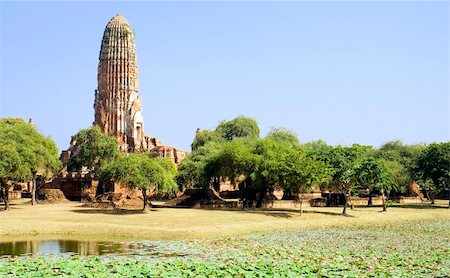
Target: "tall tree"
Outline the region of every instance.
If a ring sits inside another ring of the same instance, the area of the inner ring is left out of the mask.
[[[420,178],[425,181],[428,179],[432,181],[434,186],[431,189],[434,193],[439,190],[443,190],[447,188],[449,192],[449,209],[450,207],[450,142],[446,142],[444,143],[433,143],[428,146],[419,156],[417,163],[416,169],[418,173]],[[434,197],[432,197],[432,202],[434,205]]]
[[[2,195],[5,203],[5,208],[9,207],[7,198],[9,186],[8,182],[17,181],[28,181],[33,180],[32,200],[32,204],[35,205],[36,181],[36,176],[38,173],[47,178],[60,169],[61,165],[58,156],[58,150],[53,140],[39,133],[35,127],[21,119],[7,118],[1,118],[0,123],[0,183]]]
[[[168,192],[177,192],[177,185],[175,181],[175,177],[176,171],[174,165],[170,166],[170,162],[163,158],[152,158],[145,154],[133,154],[135,153],[121,156],[112,162],[105,165],[101,168],[100,179],[104,182],[119,182],[131,189],[137,189],[141,191],[143,196],[143,211],[147,210],[148,200],[148,191],[161,193]]]
[[[289,167],[290,161],[298,159],[295,155],[296,150],[294,150],[286,143],[273,140],[268,138],[257,141],[252,151],[251,162],[248,177],[251,181],[249,185],[258,191],[257,205],[255,206],[260,207],[267,193],[271,193],[277,185],[287,188],[291,185],[291,180],[289,180],[298,168],[293,168]]]
[[[68,166],[68,171],[80,171],[82,167],[86,167],[93,173],[98,176],[102,165],[103,165],[115,159],[119,155],[117,139],[115,137],[109,136],[103,133],[98,126],[92,126],[92,127],[80,130],[72,139],[77,147],[75,154],[70,160]]]
[[[305,193],[315,184],[322,182],[321,163],[306,157],[303,151],[299,148],[294,147],[288,142],[268,137],[264,139],[252,140],[248,138],[239,138],[224,144],[218,152],[207,160],[204,168],[205,180],[210,182],[225,177],[232,181],[239,180],[242,193],[242,198],[246,207],[256,201],[256,207],[260,207],[264,199],[268,194],[271,195],[276,187],[281,187],[287,192]]]

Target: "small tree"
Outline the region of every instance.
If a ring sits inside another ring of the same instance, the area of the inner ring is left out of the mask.
[[[383,163],[378,159],[371,156],[364,156],[356,160],[352,168],[353,177],[356,182],[363,185],[373,188],[379,189],[382,195],[383,211],[386,211],[386,198],[385,193],[389,193],[394,186],[396,182],[394,176],[392,176],[391,183],[388,183],[386,179],[388,173],[387,173]],[[393,170],[392,175],[396,172]]]
[[[174,179],[176,171],[174,165],[170,166],[169,163],[173,163],[163,158],[152,158],[144,154],[130,154],[125,156],[121,156],[114,161],[101,168],[100,179],[105,182],[119,182],[128,188],[141,190],[143,197],[143,212],[147,209],[148,198],[147,193],[149,191],[161,193],[170,192],[176,192],[177,186]]]
[[[299,191],[302,193],[306,193],[306,191],[310,191],[314,186],[318,186],[320,189],[324,186],[329,184],[332,180],[331,171],[327,164],[319,160],[315,160],[307,156],[302,159],[301,166],[303,170],[303,174],[305,178],[305,186],[302,187],[304,191]]]
[[[347,208],[348,202],[351,197],[352,192],[356,191],[358,187],[358,184],[355,178],[354,166],[357,160],[366,153],[371,148],[355,144],[350,147],[341,146],[337,146],[331,151],[332,157],[329,164],[331,168],[332,176],[332,184],[336,187],[343,193],[344,197],[344,206],[342,214],[347,216]]]

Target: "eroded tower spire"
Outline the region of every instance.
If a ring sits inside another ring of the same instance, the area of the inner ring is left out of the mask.
[[[95,114],[95,119],[94,124],[98,125],[104,133],[117,137],[121,150],[125,150],[147,149],[148,140],[146,140],[144,130],[144,124],[141,112],[141,102],[138,92],[138,72],[136,50],[134,33],[128,21],[121,14],[116,14],[108,23],[104,31],[99,57],[98,74],[98,87],[95,93],[95,100],[94,104]]]

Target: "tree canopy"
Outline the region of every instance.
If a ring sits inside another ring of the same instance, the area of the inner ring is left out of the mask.
[[[200,147],[201,147],[210,142],[219,142],[223,140],[223,139],[216,131],[206,130],[197,130],[196,134],[192,143],[191,146],[192,151],[194,151]]]
[[[402,167],[397,167],[399,171],[396,175],[402,174],[403,176],[401,180],[398,180],[400,183],[398,188],[405,192],[409,184],[413,181],[417,179],[417,173],[416,169],[417,160],[420,154],[426,147],[425,145],[421,144],[411,145],[407,145],[398,140],[396,141],[389,141],[382,145],[376,153],[376,156],[386,161],[390,161],[395,162]]]
[[[357,184],[362,185],[370,189],[375,188],[382,192],[383,211],[386,211],[386,202],[384,194],[391,191],[393,184],[387,182],[388,174],[386,170],[385,165],[381,160],[376,158],[372,156],[367,155],[361,157],[355,161],[351,170],[351,174],[354,180]]]
[[[75,155],[70,160],[68,166],[68,171],[80,171],[83,166],[87,168],[98,176],[102,165],[115,159],[119,155],[117,139],[115,137],[109,136],[103,133],[98,126],[92,126],[92,127],[80,130],[77,134],[73,136],[72,140],[76,144],[77,148]]]
[[[284,142],[288,144],[292,147],[300,147],[300,142],[296,134],[290,130],[282,127],[276,127],[278,128],[273,128],[271,129],[266,137],[272,139],[276,141],[280,141]]]
[[[285,191],[283,198],[290,198],[292,193],[308,192],[313,187],[342,193],[345,198],[343,214],[346,213],[347,204],[352,194],[358,194],[359,189],[367,189],[369,193],[368,205],[371,205],[372,193],[380,192],[388,197],[391,191],[406,192],[409,184],[420,177],[428,184],[438,183],[441,190],[446,182],[444,170],[431,174],[431,168],[422,163],[420,167],[417,166],[419,155],[425,156],[424,150],[433,147],[420,144],[416,145],[406,145],[399,141],[387,142],[378,149],[369,146],[356,144],[349,146],[331,146],[320,140],[301,144],[295,133],[282,127],[272,128],[264,139],[259,138],[259,127],[254,119],[240,116],[230,121],[223,121],[213,130],[198,130],[192,145],[192,151],[180,165],[177,180],[183,188],[207,188],[211,186],[218,187],[221,181],[226,180],[239,184],[242,200],[256,201],[259,206],[262,199],[270,195],[274,188],[281,188]],[[430,155],[425,160],[432,160],[444,168],[448,166],[443,158],[437,162],[437,154]],[[385,210],[387,198],[382,197]],[[429,167],[428,171],[420,170]]]
[[[42,135],[32,124],[26,123],[23,119],[9,118],[0,118],[0,178],[1,194],[5,203],[5,209],[8,205],[7,192],[9,186],[7,182],[18,181],[29,181],[39,173],[47,179],[61,168],[61,163],[58,156],[58,150],[53,140],[49,137]],[[33,187],[33,195],[35,192],[35,184]]]
[[[127,155],[121,155],[115,160],[103,166],[101,170],[100,179],[104,182],[118,182],[131,189],[136,189],[141,190],[143,197],[143,210],[146,210],[147,206],[147,191],[162,193],[166,192],[175,193],[177,190],[177,185],[174,179],[176,174],[176,168],[170,160],[163,158],[153,158],[145,154],[132,153]]]
[[[443,190],[447,188],[450,194],[450,142],[443,143],[436,143],[430,144],[427,148],[422,151],[417,160],[417,164],[416,169],[420,178],[425,181],[427,180],[431,180],[433,184],[432,190]],[[449,197],[449,208],[450,206],[450,196]]]
[[[327,180],[329,175],[322,162],[306,157],[302,149],[290,141],[282,140],[269,136],[263,139],[244,137],[236,138],[230,141],[210,142],[192,152],[181,164],[179,170],[178,181],[186,185],[208,188],[224,178],[240,184],[244,202],[248,201],[248,205],[256,200],[259,207],[264,198],[273,191],[275,187],[280,187],[289,192],[306,192],[314,185],[320,184]]]
[[[229,121],[224,121],[220,123],[217,127],[215,131],[223,138],[230,141],[238,137],[246,137],[255,139],[260,137],[260,130],[256,120],[248,117],[243,116],[239,116],[234,119]]]

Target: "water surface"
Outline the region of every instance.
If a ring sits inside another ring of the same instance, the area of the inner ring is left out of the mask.
[[[30,256],[41,255],[58,255],[67,253],[71,253],[81,255],[100,255],[115,254],[128,255],[132,254],[160,256],[183,256],[183,254],[178,254],[171,252],[164,253],[160,251],[154,246],[141,242],[124,242],[92,241],[86,240],[82,241],[74,240],[28,240],[24,241],[18,241],[0,242],[0,256],[21,256],[26,255]]]

